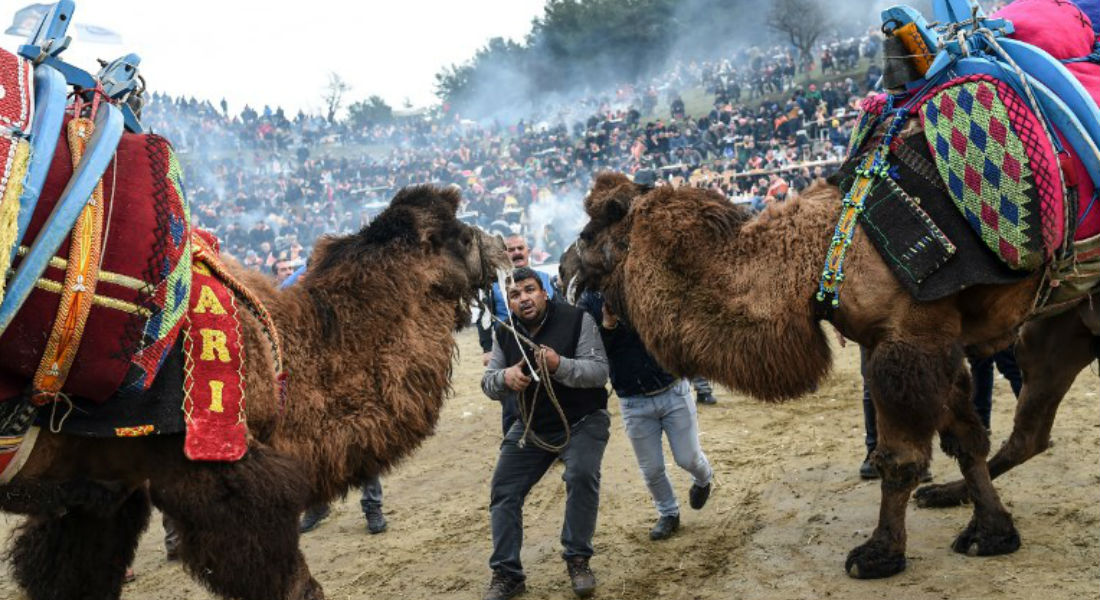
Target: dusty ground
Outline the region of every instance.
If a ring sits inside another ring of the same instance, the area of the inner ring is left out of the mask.
[[[971,558],[952,553],[948,545],[969,519],[970,509],[909,510],[909,568],[902,574],[888,580],[856,581],[845,576],[842,566],[847,551],[864,540],[876,522],[879,486],[860,481],[855,473],[863,453],[857,350],[841,349],[834,374],[816,395],[774,407],[723,392],[717,406],[699,408],[703,446],[716,470],[717,486],[709,504],[699,513],[686,508],[687,475],[673,466],[671,476],[685,506],[679,535],[657,544],[646,537],[655,515],[614,407],[612,437],[604,461],[602,500],[593,566],[601,583],[596,598],[747,599],[757,600],[878,598],[935,599],[1005,598],[1054,600],[1099,597],[1100,585],[1100,409],[1096,363],[1081,375],[1061,408],[1051,450],[996,482],[1024,540],[1020,552],[1005,557]],[[302,541],[306,557],[330,599],[479,599],[489,575],[488,487],[499,439],[499,407],[479,393],[480,359],[473,333],[464,333],[453,398],[448,401],[437,432],[415,456],[384,480],[388,533],[368,536],[355,493],[335,508],[333,516]],[[525,558],[530,600],[572,598],[557,547],[565,492],[556,467],[535,489],[527,504]],[[135,566],[139,579],[125,588],[125,599],[195,600],[211,598],[176,565],[164,562],[159,519],[143,537]],[[993,427],[995,447],[1010,431],[1014,401],[1005,381],[997,381]],[[937,451],[932,468],[937,482],[958,476],[955,464]],[[19,598],[9,576],[0,579],[0,599]],[[0,514],[0,536],[15,526],[16,518]]]

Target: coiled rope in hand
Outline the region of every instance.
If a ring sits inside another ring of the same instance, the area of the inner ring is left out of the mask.
[[[526,353],[521,350],[524,360],[532,371],[536,384],[529,410],[526,404],[526,389],[519,392],[518,405],[521,420],[524,424],[524,432],[518,443],[522,448],[526,439],[537,447],[547,451],[557,453],[562,451],[568,444],[571,438],[571,428],[550,381],[551,374],[546,362],[544,348],[517,330],[512,324],[501,319],[489,312],[489,316],[512,334],[520,344],[528,346],[535,354],[536,367],[532,367]],[[565,437],[561,444],[553,444],[541,438],[532,429],[533,416],[540,389],[545,386],[550,403],[556,411],[564,427]],[[482,311],[489,308],[483,305]]]

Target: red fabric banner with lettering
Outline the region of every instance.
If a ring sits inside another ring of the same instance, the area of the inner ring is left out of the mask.
[[[196,256],[193,265],[190,303],[186,319],[185,360],[185,387],[184,412],[186,425],[185,454],[191,460],[214,461],[238,461],[247,451],[247,430],[244,395],[243,358],[244,350],[235,297],[231,290]]]

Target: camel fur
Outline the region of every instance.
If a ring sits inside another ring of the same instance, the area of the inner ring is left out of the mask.
[[[147,519],[150,500],[175,522],[181,536],[180,555],[186,569],[221,598],[264,599],[323,599],[321,587],[311,576],[298,547],[298,517],[306,505],[331,500],[370,476],[387,470],[432,434],[446,395],[456,349],[454,332],[470,321],[469,303],[477,291],[489,285],[497,268],[509,265],[502,242],[455,219],[459,196],[455,190],[419,186],[400,190],[387,209],[359,233],[320,241],[308,272],[294,287],[279,291],[267,277],[229,261],[229,267],[267,306],[283,341],[284,361],[289,377],[286,407],[280,406],[272,384],[275,373],[270,347],[257,319],[241,310],[250,437],[248,454],[236,463],[197,463],[184,459],[182,435],[126,439],[79,438],[42,432],[29,461],[11,484],[0,487],[0,509],[31,515],[18,532],[9,556],[16,578],[31,600],[84,597],[118,598],[121,578]],[[64,557],[65,577],[56,577],[57,558]]]
[[[830,350],[812,301],[840,209],[840,190],[818,181],[799,198],[770,206],[754,218],[717,194],[695,189],[643,188],[619,174],[600,174],[584,203],[591,220],[578,239],[583,286],[601,290],[614,310],[632,323],[655,358],[676,374],[706,377],[765,400],[792,398],[814,389],[829,370]],[[959,552],[988,555],[1012,552],[1021,544],[1011,518],[992,486],[987,456],[990,442],[970,402],[970,379],[964,355],[983,356],[1010,345],[1030,313],[1038,284],[1038,274],[1005,286],[976,286],[935,302],[916,303],[899,283],[859,228],[848,251],[840,306],[831,320],[843,335],[868,349],[867,378],[877,413],[879,438],[872,460],[882,476],[880,522],[869,540],[851,551],[844,567],[855,578],[887,577],[906,568],[905,507],[930,457],[932,436],[938,432],[943,449],[958,460],[965,482],[921,490],[928,506],[974,501],[973,520],[952,545]],[[995,476],[1044,449],[1057,404],[1079,371],[1091,361],[1100,329],[1087,329],[1085,318],[1076,314],[1028,324],[1019,354],[1024,379],[1016,430],[1005,450],[997,454]],[[1052,341],[1067,336],[1074,342],[1064,349]]]

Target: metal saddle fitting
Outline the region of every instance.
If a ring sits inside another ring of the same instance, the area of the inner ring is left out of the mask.
[[[19,47],[18,54],[31,61],[37,70],[44,65],[62,73],[67,84],[77,88],[77,92],[95,93],[91,91],[102,88],[107,97],[120,104],[126,129],[135,133],[142,133],[143,129],[135,112],[125,101],[132,93],[139,96],[145,87],[138,87],[140,57],[134,53],[127,54],[105,65],[96,76],[59,58],[60,54],[69,47],[72,38],[66,35],[75,7],[74,0],[59,0],[43,17],[27,43]]]
[[[118,103],[123,116],[126,129],[135,133],[142,133],[142,127],[138,119],[142,102],[140,97],[144,90],[144,86],[139,74],[139,67],[141,60],[137,54],[129,53],[109,63],[104,64],[96,77],[100,83],[104,94]],[[136,113],[132,105],[136,103],[139,107]]]

